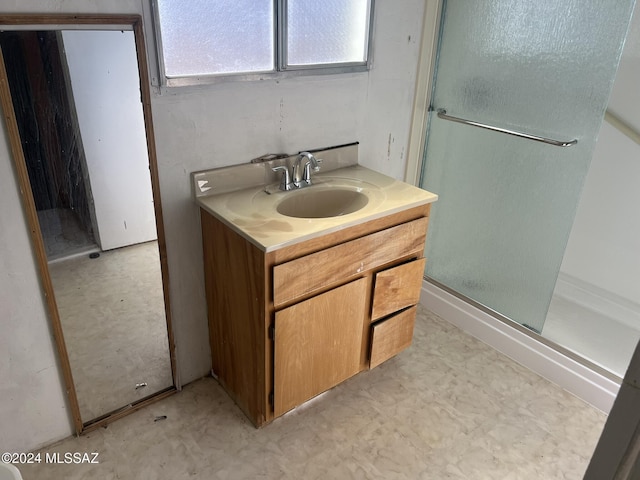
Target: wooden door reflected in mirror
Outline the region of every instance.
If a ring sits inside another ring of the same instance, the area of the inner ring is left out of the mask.
[[[71,399],[78,432],[134,408],[158,396],[175,390],[172,339],[165,290],[166,266],[153,141],[148,104],[149,88],[143,88],[138,61],[142,31],[138,20],[131,30],[25,30],[0,32],[0,43],[11,99],[2,99],[5,110],[13,107],[15,135],[8,124],[19,179],[30,187],[30,195],[25,195],[25,209],[33,224],[35,250],[42,249],[40,266],[46,291],[49,282],[54,296],[49,305],[55,332],[59,326],[59,346],[63,368],[69,368],[66,377],[76,395]]]

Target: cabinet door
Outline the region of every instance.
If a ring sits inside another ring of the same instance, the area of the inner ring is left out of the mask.
[[[278,416],[311,398],[329,389],[360,371],[360,366],[363,332],[363,324],[367,312],[365,307],[367,284],[367,280],[363,278],[307,300],[275,313],[274,380],[274,415]]]

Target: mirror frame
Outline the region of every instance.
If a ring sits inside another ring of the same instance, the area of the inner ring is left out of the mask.
[[[72,372],[48,266],[47,258],[41,233],[12,101],[3,54],[0,48],[0,105],[2,109],[10,148],[25,215],[30,232],[34,254],[39,271],[42,291],[46,304],[66,389],[68,403],[75,431],[79,435],[96,429],[176,392],[177,373],[175,349],[169,294],[169,279],[157,162],[157,156],[152,118],[150,81],[141,15],[27,14],[0,14],[0,26],[34,30],[89,29],[115,29],[125,26],[133,30],[138,64],[138,71],[155,214],[163,289],[167,330],[173,385],[154,394],[115,411],[83,423],[81,416]]]

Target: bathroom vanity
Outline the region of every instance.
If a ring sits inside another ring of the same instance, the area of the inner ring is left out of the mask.
[[[212,195],[195,195],[201,212],[204,265],[213,374],[256,426],[261,426],[361,371],[375,367],[410,346],[425,263],[423,256],[430,206],[438,196],[356,165],[344,166],[330,160],[336,152],[327,151],[324,166],[328,169],[313,176],[313,185],[298,191],[280,192],[270,184],[255,185]],[[213,177],[194,174],[194,188],[211,187]],[[342,215],[331,210],[349,202],[357,204],[354,211]],[[266,182],[274,179],[267,173]]]

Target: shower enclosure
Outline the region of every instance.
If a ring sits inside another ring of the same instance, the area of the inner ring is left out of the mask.
[[[640,216],[637,210],[640,199],[640,105],[640,10],[636,7],[626,40],[607,110],[593,155],[542,333],[544,337],[572,350],[621,377],[623,376],[640,335],[640,283],[637,279],[637,273],[640,269]]]
[[[426,276],[432,282],[538,334],[543,333],[545,321],[612,86],[634,4],[633,0],[603,2],[594,0],[523,2],[483,0],[471,2],[444,1],[421,182],[421,187],[439,193],[439,203],[432,213],[427,252]]]

